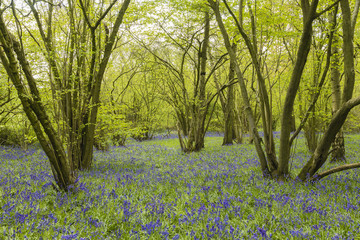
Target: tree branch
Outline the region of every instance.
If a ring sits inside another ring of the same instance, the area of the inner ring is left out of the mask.
[[[94,26],[95,29],[100,25],[101,21],[105,18],[108,13],[118,0],[114,0],[105,11],[99,18],[96,22]]]
[[[321,179],[325,177],[334,173],[340,172],[346,170],[358,168],[360,168],[360,163],[356,163],[352,164],[347,164],[337,167],[333,168],[318,174],[311,178],[310,181],[316,181]]]
[[[356,0],[354,9],[352,15],[351,22],[352,32],[354,32],[356,22],[359,10],[360,4],[360,0]]]
[[[87,24],[90,29],[94,28],[91,24],[90,20],[86,12],[86,10],[82,0],[79,0],[80,6],[84,16],[85,20]]]
[[[340,2],[340,0],[335,1],[333,4],[332,4],[320,12],[315,14],[316,15],[312,18],[315,19],[319,17],[323,14],[330,10]]]

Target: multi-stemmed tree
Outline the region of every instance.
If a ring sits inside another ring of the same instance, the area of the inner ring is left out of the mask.
[[[1,61],[16,89],[24,110],[32,125],[39,141],[48,158],[56,182],[59,188],[66,191],[76,180],[77,170],[90,168],[92,164],[93,147],[95,127],[99,103],[100,90],[105,71],[115,44],[117,36],[130,0],[125,0],[120,7],[117,0],[113,0],[107,5],[105,0],[95,3],[87,0],[49,1],[34,1],[30,0],[22,2],[9,1],[8,5],[1,3],[0,22],[0,55]],[[49,78],[47,82],[51,84],[54,104],[53,110],[58,109],[60,113],[55,121],[61,121],[61,132],[57,132],[48,113],[49,108],[43,103],[38,80],[33,68],[34,64],[28,60],[28,54],[33,46],[23,41],[23,37],[31,37],[42,53],[48,69]],[[16,8],[16,4],[22,4],[21,9]],[[31,15],[21,13],[30,10]]]
[[[217,98],[219,91],[210,88],[210,80],[215,70],[225,62],[225,55],[220,56],[215,58],[211,66],[208,55],[211,47],[211,17],[209,13],[209,8],[201,3],[196,3],[186,2],[185,6],[180,6],[179,9],[172,9],[173,13],[173,17],[167,17],[163,24],[159,19],[157,23],[159,30],[155,33],[150,34],[158,37],[148,43],[137,37],[137,41],[153,56],[155,62],[161,66],[164,74],[164,83],[162,87],[164,98],[174,110],[178,125],[178,131],[181,148],[186,152],[199,151],[204,147],[204,140],[206,131],[213,108],[213,104]],[[176,22],[177,15],[187,14],[191,11],[194,12],[193,19],[189,19],[189,22]],[[173,18],[175,26],[166,23]],[[165,6],[164,11],[169,8]],[[219,88],[223,89],[224,85]],[[190,20],[193,24],[189,24]]]

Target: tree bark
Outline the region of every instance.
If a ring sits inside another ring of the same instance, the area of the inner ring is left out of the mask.
[[[106,68],[111,55],[117,34],[121,24],[122,24],[123,18],[130,3],[130,0],[125,0],[120,10],[117,15],[114,25],[113,29],[107,42],[106,42],[102,60],[100,61],[99,69],[96,73],[94,80],[94,87],[91,93],[92,98],[89,121],[88,122],[85,129],[86,129],[83,141],[82,151],[81,168],[88,169],[92,166],[93,154],[94,136],[98,109],[100,101],[100,95],[101,85]]]
[[[344,71],[345,79],[343,91],[341,99],[340,90],[340,84],[339,61],[339,55],[337,50],[336,41],[335,44],[333,65],[334,63],[331,79],[332,86],[333,108],[333,112],[337,111],[341,103],[345,103],[347,101],[351,99],[353,93],[355,81],[354,49],[353,42],[355,26],[359,9],[360,1],[356,0],[355,7],[352,13],[351,13],[349,1],[347,0],[341,0],[340,5],[342,12],[343,22],[342,20],[343,36],[343,44],[344,66]],[[345,154],[345,143],[342,129],[340,129],[336,136],[332,145],[332,162],[341,161],[346,161]]]
[[[223,144],[221,145],[232,145],[234,136],[233,137],[234,131],[234,107],[235,109],[234,100],[234,85],[230,85],[227,90],[227,94],[226,103],[224,107],[224,133]],[[234,59],[230,59],[229,73],[229,77],[228,78],[230,83],[233,80],[235,76],[235,72],[234,65],[237,63],[233,62],[233,60]],[[232,47],[234,51],[236,54],[236,46],[234,43]]]
[[[348,0],[340,0],[340,4],[342,12],[343,22],[342,20],[343,36],[343,44],[344,66],[344,72],[345,78],[343,91],[342,96],[342,102],[343,104],[352,98],[354,88],[355,80],[354,57],[354,46],[353,42],[354,30],[353,26],[355,23],[351,21],[351,12]]]
[[[316,11],[318,3],[318,0],[313,0],[310,6],[308,0],[302,0],[303,17],[304,21],[302,34],[293,71],[287,91],[283,108],[281,120],[280,148],[279,155],[279,165],[277,174],[279,178],[283,178],[288,176],[289,172],[290,146],[290,134],[292,125],[291,121],[291,117],[293,113],[294,102],[299,86],[301,78],[307,59],[311,44],[312,34],[312,24],[314,19],[316,15]]]
[[[53,127],[42,103],[36,84],[36,82],[30,69],[30,66],[26,59],[25,55],[17,39],[10,34],[4,22],[2,14],[0,17],[0,41],[3,49],[0,48],[0,58],[8,74],[16,89],[24,110],[30,122],[33,127],[39,141],[49,159],[52,171],[56,182],[60,189],[67,192],[71,186],[75,183],[76,173],[70,166],[66,158],[65,152],[61,142]],[[26,79],[31,93],[26,90],[26,87],[22,80],[21,73],[21,69]]]
[[[209,107],[209,103],[206,98],[206,93],[207,75],[206,71],[207,67],[207,54],[209,45],[210,31],[210,19],[209,12],[206,10],[204,13],[205,24],[204,29],[204,36],[203,40],[200,45],[198,52],[198,61],[197,72],[196,76],[194,80],[194,86],[193,99],[189,103],[189,107],[191,116],[188,120],[188,133],[183,133],[188,135],[187,141],[183,138],[179,138],[180,144],[184,152],[200,151],[204,146],[205,131],[206,119]],[[187,92],[184,95],[184,99],[188,97]],[[183,74],[181,66],[181,71],[178,73],[181,75]],[[185,107],[188,105],[184,102]],[[186,91],[185,86],[183,91]]]
[[[201,46],[200,61],[200,76],[198,76],[199,80],[199,105],[196,110],[198,115],[194,118],[198,121],[196,121],[196,129],[195,142],[194,151],[198,151],[204,148],[205,126],[205,121],[207,113],[206,108],[206,80],[207,72],[206,74],[207,64],[207,53],[209,45],[210,31],[210,17],[207,9],[205,12],[205,25],[203,42]]]
[[[360,167],[360,163],[355,163],[353,164],[348,164],[342,165],[338,167],[333,168],[318,174],[316,174],[309,180],[312,181],[316,181],[321,179],[329,175],[342,171],[352,169],[358,168]]]
[[[340,108],[341,104],[341,98],[340,75],[340,59],[339,46],[338,48],[339,43],[338,34],[334,34],[332,45],[332,50],[331,73],[331,79],[332,101],[332,114],[335,114],[338,109]],[[331,158],[331,162],[346,161],[345,154],[345,149],[344,138],[342,129],[341,128],[336,136],[332,145]],[[335,26],[337,25],[336,16],[338,8],[337,6],[330,14],[330,20],[332,25]]]

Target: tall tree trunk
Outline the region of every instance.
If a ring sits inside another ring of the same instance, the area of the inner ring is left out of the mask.
[[[294,67],[286,95],[282,113],[281,122],[280,146],[279,157],[279,165],[277,174],[279,178],[287,177],[289,173],[290,146],[290,134],[292,126],[291,119],[292,113],[293,115],[294,102],[299,86],[301,78],[310,49],[312,36],[312,24],[314,19],[316,15],[316,11],[318,3],[318,0],[313,0],[310,6],[308,0],[303,0],[301,1],[303,13],[303,29],[301,38]]]
[[[224,110],[224,132],[223,145],[229,145],[233,144],[234,135],[234,119],[234,107],[235,109],[234,100],[234,86],[230,85],[227,90],[227,95],[226,102]],[[232,61],[234,60],[230,58],[229,77],[229,83],[234,80],[235,75],[235,71],[234,66],[236,63]],[[236,53],[236,44],[233,44],[232,48],[235,53]]]
[[[343,44],[344,66],[344,72],[345,78],[343,91],[342,96],[342,104],[346,103],[346,102],[352,98],[354,88],[355,80],[354,57],[354,45],[353,41],[354,33],[354,28],[355,22],[351,22],[351,12],[349,4],[349,0],[341,0],[340,3],[343,19],[342,25],[343,31]]]
[[[251,20],[252,40],[245,32],[241,24],[238,20],[235,15],[230,8],[226,0],[223,0],[224,3],[229,12],[232,16],[241,35],[244,40],[248,50],[250,54],[257,78],[258,90],[260,98],[260,105],[259,103],[261,117],[263,126],[264,136],[265,152],[267,156],[267,163],[271,172],[273,172],[277,169],[278,165],[276,158],[275,146],[273,134],[272,130],[273,130],[272,124],[273,124],[272,114],[272,110],[270,104],[267,87],[266,88],[265,80],[261,68],[261,61],[260,57],[258,53],[257,40],[257,32],[255,18],[249,3],[249,11]],[[243,3],[240,1],[240,5]]]
[[[242,120],[241,111],[238,111],[239,107],[236,106],[236,102],[235,101],[234,116],[233,139],[234,139],[236,143],[241,144],[243,143],[243,131],[245,127],[246,126],[242,124]]]
[[[242,143],[242,132],[241,132],[239,119],[236,119],[236,115],[235,102],[235,97],[234,86],[232,85],[228,87],[227,98],[227,102],[224,109],[224,132],[223,145],[229,145],[233,144],[234,138],[238,143]],[[230,59],[229,74],[229,82],[234,80],[235,75],[235,64],[234,59]],[[239,18],[238,20],[241,27],[242,27],[243,23],[244,0],[239,0]],[[237,48],[237,44],[233,42],[232,47],[236,56]]]
[[[339,36],[335,33],[333,37],[332,50],[331,73],[331,79],[332,101],[332,114],[335,114],[339,109],[341,105],[341,99],[340,76],[340,60],[339,49],[338,44],[339,46]],[[343,132],[341,127],[332,144],[331,157],[331,162],[345,161],[345,148]],[[337,25],[336,20],[336,15],[338,10],[338,6],[330,13],[330,18],[331,24],[335,26]]]
[[[311,111],[310,116],[307,122],[304,127],[304,132],[306,143],[308,150],[312,153],[314,153],[318,143],[318,139],[316,131],[317,130],[316,126],[317,124],[316,113],[314,107]]]
[[[105,47],[103,55],[97,71],[95,71],[93,80],[94,82],[93,88],[91,92],[91,103],[89,107],[89,118],[85,126],[85,133],[82,140],[82,148],[81,169],[88,169],[92,166],[94,138],[98,109],[100,102],[100,95],[101,85],[106,68],[111,55],[120,26],[122,24],[123,18],[130,3],[130,0],[125,0],[123,3],[121,8],[117,15],[112,32],[108,37],[108,41],[105,43]],[[92,27],[89,23],[90,31],[94,31],[99,26],[100,22],[96,22],[99,24]],[[85,11],[83,10],[85,15]]]
[[[199,50],[199,64],[197,77],[194,92],[194,102],[190,104],[192,104],[192,109],[190,123],[189,133],[189,137],[187,142],[185,151],[190,152],[195,151],[199,151],[204,148],[205,128],[207,112],[208,108],[208,104],[206,100],[206,85],[207,83],[206,78],[207,58],[207,54],[209,42],[210,32],[210,20],[209,13],[207,10],[205,13],[205,20],[204,37],[201,46]]]
[[[340,104],[345,102],[351,99],[354,87],[355,79],[354,50],[353,43],[354,31],[360,4],[360,0],[356,0],[355,7],[352,14],[351,12],[349,2],[349,1],[342,0],[340,3],[341,8],[343,17],[343,21],[342,25],[344,34],[343,39],[344,65],[345,80],[343,92],[341,100],[340,85],[340,79],[339,64],[340,62],[337,44],[338,40],[336,36],[334,39],[334,44],[333,62],[331,74],[332,94],[332,104],[333,114],[340,108]],[[345,152],[345,144],[343,132],[341,127],[332,144],[332,149],[331,162],[346,161]],[[338,13],[335,10],[333,14]]]
[[[317,126],[318,122],[316,110],[315,105],[314,106],[310,111],[310,115],[308,120],[304,126],[304,133],[308,150],[312,153],[314,153],[318,143],[318,137],[317,133],[318,129]],[[320,90],[318,87],[319,78],[321,73],[321,67],[322,61],[321,57],[319,57],[317,53],[316,44],[314,43],[313,45],[315,48],[313,52],[313,59],[312,64],[313,69],[312,74],[313,74],[312,79],[310,93],[310,99],[312,100],[317,97],[316,96]],[[331,48],[331,45],[327,46]]]
[[[197,109],[198,113],[197,130],[195,145],[195,150],[197,151],[204,148],[205,126],[205,121],[207,113],[206,108],[206,79],[207,73],[206,75],[207,63],[207,54],[209,45],[210,31],[210,19],[209,12],[210,11],[206,10],[205,15],[205,22],[204,37],[201,50],[200,66],[199,87],[199,94],[200,108]]]
[[[252,111],[248,94],[244,79],[241,71],[236,59],[236,55],[232,48],[227,31],[223,23],[219,8],[218,2],[212,0],[208,0],[209,3],[215,14],[218,25],[222,34],[225,46],[228,52],[230,57],[235,63],[235,72],[239,82],[244,105],[245,105],[245,110],[249,123],[249,130],[253,133],[255,146],[260,162],[262,171],[264,176],[269,176],[270,174],[269,168],[267,163],[267,159],[261,146],[261,139],[257,130],[254,116]]]
[[[224,118],[225,122],[224,127],[224,132],[223,145],[231,145],[233,144],[234,134],[234,119],[234,91],[233,86],[229,86],[228,88],[227,101],[225,112],[225,116]]]
[[[235,74],[234,73],[234,68],[230,60],[228,83],[231,84],[227,87],[227,91],[225,94],[221,89],[221,87],[217,77],[216,73],[214,73],[214,80],[216,88],[218,92],[222,111],[224,115],[224,132],[223,145],[229,145],[233,144],[234,139],[239,143],[241,143],[241,137],[242,137],[241,133],[240,124],[236,124],[236,120],[237,114],[235,107],[235,100],[234,102],[235,96],[234,87],[232,83],[234,79]],[[228,112],[232,110],[232,113]],[[235,45],[233,43],[233,48]]]

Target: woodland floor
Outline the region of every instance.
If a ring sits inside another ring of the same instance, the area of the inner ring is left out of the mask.
[[[332,175],[316,183],[306,185],[295,180],[285,183],[280,183],[262,178],[258,161],[253,145],[245,144],[221,147],[222,137],[214,135],[206,138],[206,148],[198,153],[185,154],[181,152],[176,138],[158,139],[142,142],[129,141],[127,147],[113,147],[107,152],[96,152],[93,170],[80,173],[77,185],[77,193],[64,194],[55,192],[49,183],[53,180],[46,157],[42,150],[35,148],[25,151],[16,148],[0,147],[0,239],[173,239],[360,239],[360,170],[356,169]],[[297,139],[292,152],[291,171],[295,175],[309,158],[310,154],[305,148],[304,139]],[[345,139],[348,163],[359,162],[360,135],[346,135]],[[335,165],[327,164],[323,170]]]

